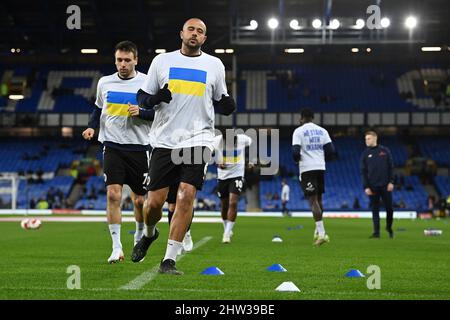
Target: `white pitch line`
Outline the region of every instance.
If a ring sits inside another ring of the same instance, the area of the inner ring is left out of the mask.
[[[157,264],[150,270],[145,272],[138,276],[127,284],[123,286],[122,286],[118,289],[125,290],[137,290],[141,288],[148,283],[154,279],[158,273],[159,268],[159,264]],[[196,250],[197,249],[213,238],[209,236],[203,238],[199,241],[195,243],[192,251]],[[186,254],[183,254],[177,257],[177,262],[181,260]]]
[[[56,217],[52,216],[50,217],[39,217],[37,218],[43,222],[102,222],[107,223],[106,217],[88,217],[84,216],[80,217]],[[198,223],[196,222],[205,223],[218,223],[222,222],[222,218],[208,217],[194,217],[192,222]],[[23,217],[0,217],[0,222],[19,222],[26,218],[32,218],[31,216]],[[132,217],[122,217],[122,222],[134,222],[136,218]],[[159,223],[167,223],[166,219],[159,221]]]

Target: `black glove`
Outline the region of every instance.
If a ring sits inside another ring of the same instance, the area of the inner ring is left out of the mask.
[[[166,83],[163,88],[162,88],[153,96],[152,101],[153,103],[154,101],[154,105],[157,105],[162,102],[169,103],[172,99],[171,91],[168,88],[168,84]]]
[[[137,92],[137,96],[136,97],[139,107],[143,108],[144,109],[154,109],[152,108],[162,102],[170,103],[168,102],[170,102],[172,98],[170,90],[168,88],[168,84],[165,84],[163,88],[162,88],[154,95],[149,94],[141,89]]]
[[[230,96],[226,96],[223,93],[220,101],[213,100],[213,104],[216,112],[220,114],[227,115],[227,116],[233,113],[236,109],[236,105],[234,99]]]

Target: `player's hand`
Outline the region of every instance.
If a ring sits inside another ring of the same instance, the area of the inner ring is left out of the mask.
[[[163,88],[162,88],[157,92],[156,96],[158,103],[156,104],[159,104],[161,102],[169,103],[172,99],[171,91],[168,88],[168,84],[166,83]]]
[[[83,131],[82,135],[85,140],[90,140],[94,137],[95,131],[94,129],[90,128],[89,128],[84,131]]]
[[[394,188],[394,185],[391,183],[390,182],[387,186],[387,190],[388,192],[392,192]]]
[[[128,111],[130,114],[130,115],[135,117],[139,116],[140,112],[139,106],[135,105],[133,105],[130,103],[128,103]]]
[[[224,94],[222,94],[221,98],[219,101],[213,100],[213,104],[216,112],[220,114],[227,115],[227,116],[233,113],[236,109],[236,104],[234,100],[231,96],[227,96]]]
[[[254,166],[254,163],[250,162],[248,164],[248,169],[250,169],[254,168],[255,164]]]
[[[226,167],[226,165],[224,164],[220,164],[217,166],[221,169],[225,169]]]
[[[366,188],[365,191],[365,192],[368,196],[372,196],[374,194],[370,188]]]

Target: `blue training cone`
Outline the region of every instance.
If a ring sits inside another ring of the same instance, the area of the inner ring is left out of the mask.
[[[218,267],[212,266],[207,268],[202,272],[200,273],[203,275],[224,275],[224,271],[223,273]]]
[[[352,269],[348,272],[347,272],[345,276],[348,277],[365,277],[365,275],[360,271],[356,269]]]
[[[286,270],[281,264],[274,264],[267,268],[268,271],[275,272],[287,272],[287,268]]]

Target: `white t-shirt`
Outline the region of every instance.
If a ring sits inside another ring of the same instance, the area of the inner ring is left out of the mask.
[[[227,144],[222,141],[222,135],[214,136],[214,146],[216,157],[216,163],[225,165],[225,169],[218,168],[218,180],[224,180],[237,177],[244,177],[245,171],[245,148],[252,143],[252,139],[248,136],[244,134],[238,134],[237,139],[236,146],[230,149],[227,149]]]
[[[131,116],[128,111],[128,104],[137,105],[136,94],[146,79],[146,75],[137,71],[136,77],[129,79],[121,79],[117,73],[100,78],[97,87],[97,91],[95,104],[102,110],[100,121],[99,135],[98,140],[102,143],[106,141],[121,144],[130,144],[149,145],[150,121]]]
[[[301,145],[301,159],[299,163],[300,177],[303,172],[317,170],[325,170],[326,168],[323,146],[331,142],[331,140],[327,130],[311,122],[309,122],[299,127],[293,132],[292,145]]]
[[[202,52],[200,56],[192,57],[183,55],[180,50],[162,54],[155,57],[150,66],[147,77],[141,89],[150,94],[156,94],[166,83],[173,96],[169,104],[163,102],[155,107],[155,117],[151,129],[151,144],[154,149],[158,147],[172,149],[199,146],[206,146],[213,150],[214,126],[215,112],[214,114],[213,99],[219,101],[223,94],[228,95],[225,79],[225,68],[220,59]]]
[[[283,201],[289,201],[289,198],[290,188],[286,183],[285,186],[284,184],[282,188],[281,199]]]

